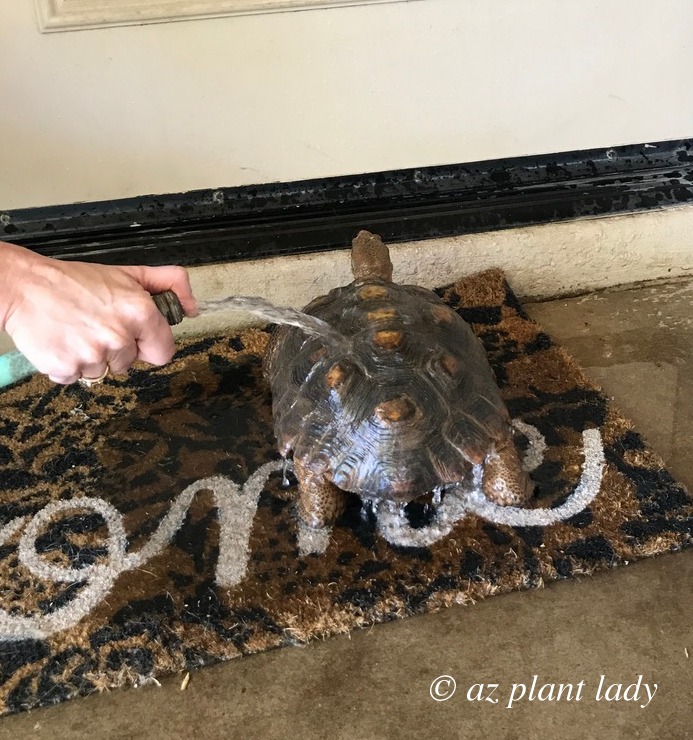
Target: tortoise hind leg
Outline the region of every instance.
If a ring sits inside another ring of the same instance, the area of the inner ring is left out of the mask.
[[[316,475],[298,462],[294,460],[294,472],[298,481],[299,489],[297,504],[298,515],[301,522],[310,528],[317,529],[332,525],[344,510],[346,506],[347,494],[341,490],[323,476]]]
[[[523,468],[512,438],[509,436],[497,444],[495,450],[488,454],[483,465],[482,490],[488,500],[499,505],[520,505],[524,503],[532,496],[534,485],[526,472]]]

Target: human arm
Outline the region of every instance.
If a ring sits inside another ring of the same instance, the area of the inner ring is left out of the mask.
[[[196,315],[197,310],[187,273],[182,267],[111,266],[100,264],[64,261],[48,258],[18,246],[0,242],[0,328],[9,334],[17,347],[37,369],[59,383],[72,383],[78,379],[99,377],[107,369],[114,374],[124,373],[136,359],[160,366],[170,360],[175,350],[171,329],[152,301],[151,294],[171,290],[176,293],[187,315]]]

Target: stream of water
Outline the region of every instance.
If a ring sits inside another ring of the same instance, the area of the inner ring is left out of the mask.
[[[338,348],[345,348],[346,338],[323,320],[293,308],[276,306],[263,298],[246,296],[231,296],[226,298],[216,300],[200,301],[198,305],[200,313],[213,312],[230,309],[248,312],[266,319],[275,323],[292,325],[301,329],[309,335],[319,337]]]

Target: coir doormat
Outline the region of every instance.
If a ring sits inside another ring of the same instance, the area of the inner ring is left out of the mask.
[[[499,510],[470,493],[447,493],[437,510],[417,501],[402,512],[363,512],[356,500],[331,531],[316,537],[298,527],[291,504],[292,487],[284,488],[273,436],[269,391],[261,375],[261,357],[270,335],[259,330],[183,343],[174,361],[166,369],[134,369],[127,380],[110,380],[92,388],[54,386],[39,376],[0,393],[0,709],[14,712],[109,688],[146,682],[154,677],[328,635],[594,571],[689,545],[693,528],[693,502],[631,426],[588,381],[574,361],[527,317],[498,271],[491,271],[462,281],[439,292],[471,324],[484,343],[517,428],[524,436],[526,463],[539,487],[530,512]]]

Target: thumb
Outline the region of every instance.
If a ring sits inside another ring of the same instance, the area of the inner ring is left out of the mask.
[[[188,274],[184,268],[179,266],[161,266],[157,267],[139,266],[127,266],[122,269],[134,279],[146,290],[152,295],[170,290],[176,294],[187,316],[196,316],[198,312],[197,303],[193,295]]]

